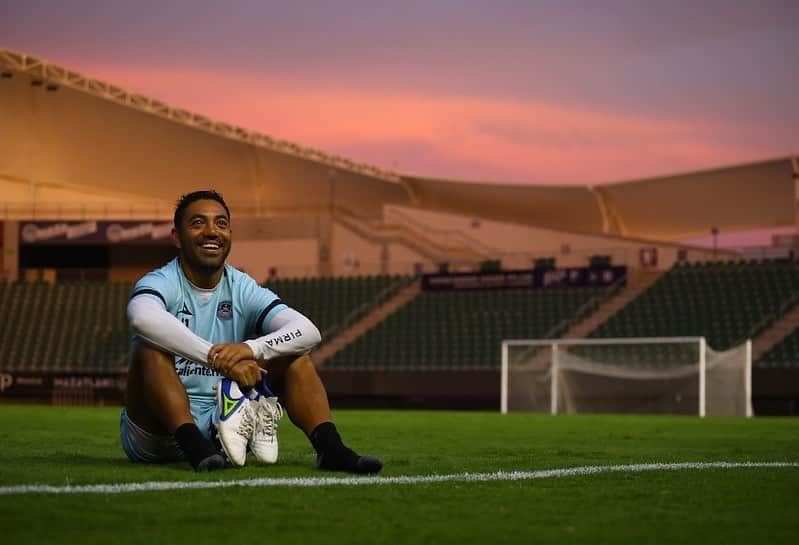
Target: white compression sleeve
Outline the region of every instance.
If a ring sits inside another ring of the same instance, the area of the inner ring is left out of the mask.
[[[148,342],[168,352],[181,356],[210,368],[207,359],[208,353],[212,345],[207,341],[196,335],[174,316],[167,312],[159,302],[147,296],[138,296],[131,299],[127,307],[127,316],[133,330]]]
[[[299,312],[289,307],[278,312],[272,319],[270,323],[270,332],[263,336],[252,340],[245,341],[251,348],[256,359],[263,359],[267,360],[281,356],[307,354],[321,341],[321,335],[318,329],[309,319]]]

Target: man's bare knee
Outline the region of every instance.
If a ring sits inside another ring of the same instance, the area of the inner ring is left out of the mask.
[[[309,368],[315,370],[314,365],[309,355],[306,354],[295,358],[294,360],[290,362],[289,367],[291,369],[305,369]]]
[[[131,367],[136,366],[165,365],[172,367],[174,366],[174,360],[171,355],[161,350],[143,342],[136,342],[131,353],[130,361]]]
[[[290,370],[294,371],[309,367],[313,368],[313,363],[308,355],[297,356],[293,355],[276,358],[270,360],[266,366],[267,372],[275,379],[282,378]]]

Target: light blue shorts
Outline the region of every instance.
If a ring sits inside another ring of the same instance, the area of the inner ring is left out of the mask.
[[[141,428],[129,418],[124,407],[120,416],[120,436],[123,450],[131,461],[143,463],[165,463],[185,460],[185,455],[173,436],[156,435]],[[190,407],[193,419],[204,436],[217,445],[216,430],[218,419],[218,413],[215,401],[211,399],[210,403],[192,402]]]

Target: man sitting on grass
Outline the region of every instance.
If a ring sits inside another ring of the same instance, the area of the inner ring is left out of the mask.
[[[322,339],[316,326],[302,314],[288,307],[270,290],[260,287],[251,277],[225,263],[231,248],[230,212],[221,195],[213,191],[196,191],[180,198],[174,214],[173,240],[180,255],[165,266],[147,274],[136,285],[127,310],[134,336],[126,393],[126,405],[121,414],[120,429],[123,448],[131,461],[156,463],[186,459],[198,472],[226,467],[226,461],[213,442],[217,436],[230,462],[243,466],[248,446],[260,462],[273,463],[277,460],[277,424],[283,412],[277,398],[282,401],[292,422],[306,433],[317,454],[316,465],[321,469],[363,473],[379,473],[383,463],[373,456],[360,456],[343,444],[331,417],[326,391],[307,353]],[[264,380],[264,371],[268,372],[269,387]]]

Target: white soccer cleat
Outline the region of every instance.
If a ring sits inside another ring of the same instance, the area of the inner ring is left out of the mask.
[[[235,381],[226,378],[217,383],[217,403],[219,414],[217,429],[217,436],[225,453],[232,464],[240,466],[245,465],[248,444],[254,429],[255,417],[251,401],[242,393]]]
[[[283,416],[283,409],[276,397],[261,395],[256,399],[249,402],[254,414],[254,430],[249,445],[258,461],[265,464],[273,464],[277,462],[278,456],[278,442],[277,433],[280,421]]]

